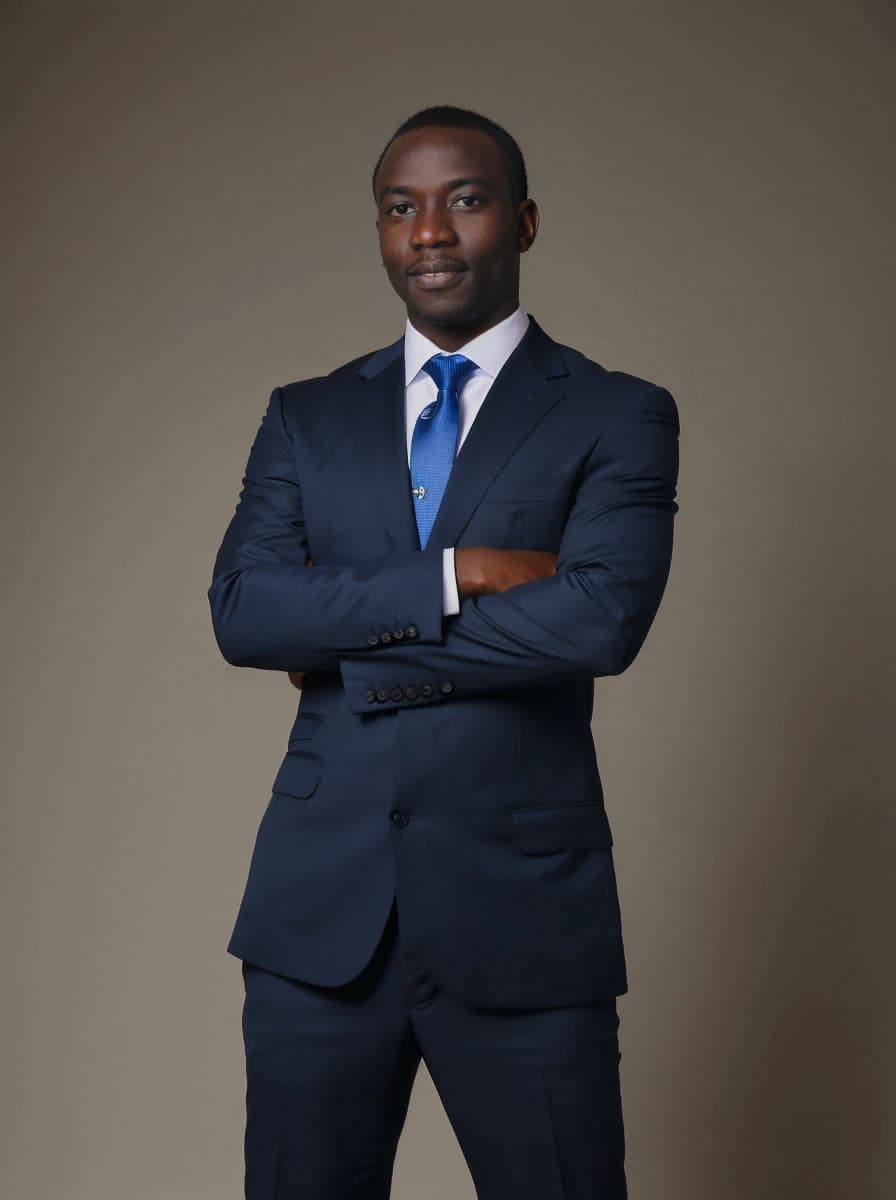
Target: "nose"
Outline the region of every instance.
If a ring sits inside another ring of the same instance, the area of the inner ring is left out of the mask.
[[[410,244],[415,249],[453,244],[458,239],[452,223],[450,212],[442,205],[435,203],[428,205],[421,205],[410,229]]]

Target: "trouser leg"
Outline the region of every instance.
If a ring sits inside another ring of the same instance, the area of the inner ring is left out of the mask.
[[[396,1150],[421,1054],[406,1014],[403,971],[395,953],[394,909],[378,951],[359,977],[340,988],[328,988],[290,980],[245,963],[243,1025],[247,1075],[245,1153],[245,1195],[248,1200],[388,1200]]]
[[[411,1012],[419,1047],[473,1178],[479,1200],[626,1200],[625,1145],[620,1083],[619,1017],[614,996],[589,1005],[539,1010],[470,1010],[432,986],[427,1005]],[[415,953],[405,960],[425,978],[425,965]]]

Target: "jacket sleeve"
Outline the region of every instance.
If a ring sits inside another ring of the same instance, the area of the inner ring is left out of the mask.
[[[394,650],[340,654],[340,671],[352,710],[359,713],[451,700],[483,692],[622,673],[635,659],[658,610],[670,570],[678,472],[679,418],[675,401],[667,390],[651,385],[610,421],[594,446],[561,539],[556,575],[522,584],[497,594],[463,599],[459,615],[447,619],[443,638],[435,645],[404,644]]]
[[[278,386],[272,393],[248,457],[238,502],[215,558],[208,595],[215,638],[225,660],[233,665],[287,671],[338,670],[340,653],[395,648],[406,642],[439,642],[443,633],[442,555],[439,549],[382,555],[345,566],[307,565],[308,550],[296,456],[284,419],[282,392]]]

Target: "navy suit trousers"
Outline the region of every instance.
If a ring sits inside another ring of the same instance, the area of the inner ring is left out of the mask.
[[[346,985],[326,986],[297,981],[244,962],[243,1029],[246,1053],[247,1099],[245,1197],[249,1200],[388,1200],[396,1151],[420,1060],[425,1061],[470,1171],[479,1200],[625,1200],[624,1137],[619,1072],[618,1019],[615,996],[587,1004],[548,1008],[472,1009],[441,991],[427,970],[422,952],[403,934],[394,904],[381,939],[365,969]]]

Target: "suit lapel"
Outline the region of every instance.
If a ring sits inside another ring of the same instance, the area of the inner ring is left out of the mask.
[[[360,476],[367,479],[367,486],[359,491],[365,502],[377,508],[397,551],[420,550],[420,543],[412,502],[406,442],[404,359],[404,336],[366,359],[358,371],[360,378],[352,389],[349,418],[355,440]]]
[[[456,545],[484,493],[502,468],[536,426],[564,394],[567,371],[559,350],[530,315],[530,324],[524,336],[497,375],[455,459],[428,543],[439,547]]]
[[[455,546],[490,483],[529,434],[565,393],[567,369],[557,344],[546,334],[531,315],[528,330],[495,379],[457,455],[428,542],[428,547]],[[350,415],[359,457],[368,476],[370,500],[377,506],[397,550],[420,549],[408,467],[404,399],[404,336],[366,359],[357,371],[364,382],[355,390]]]

